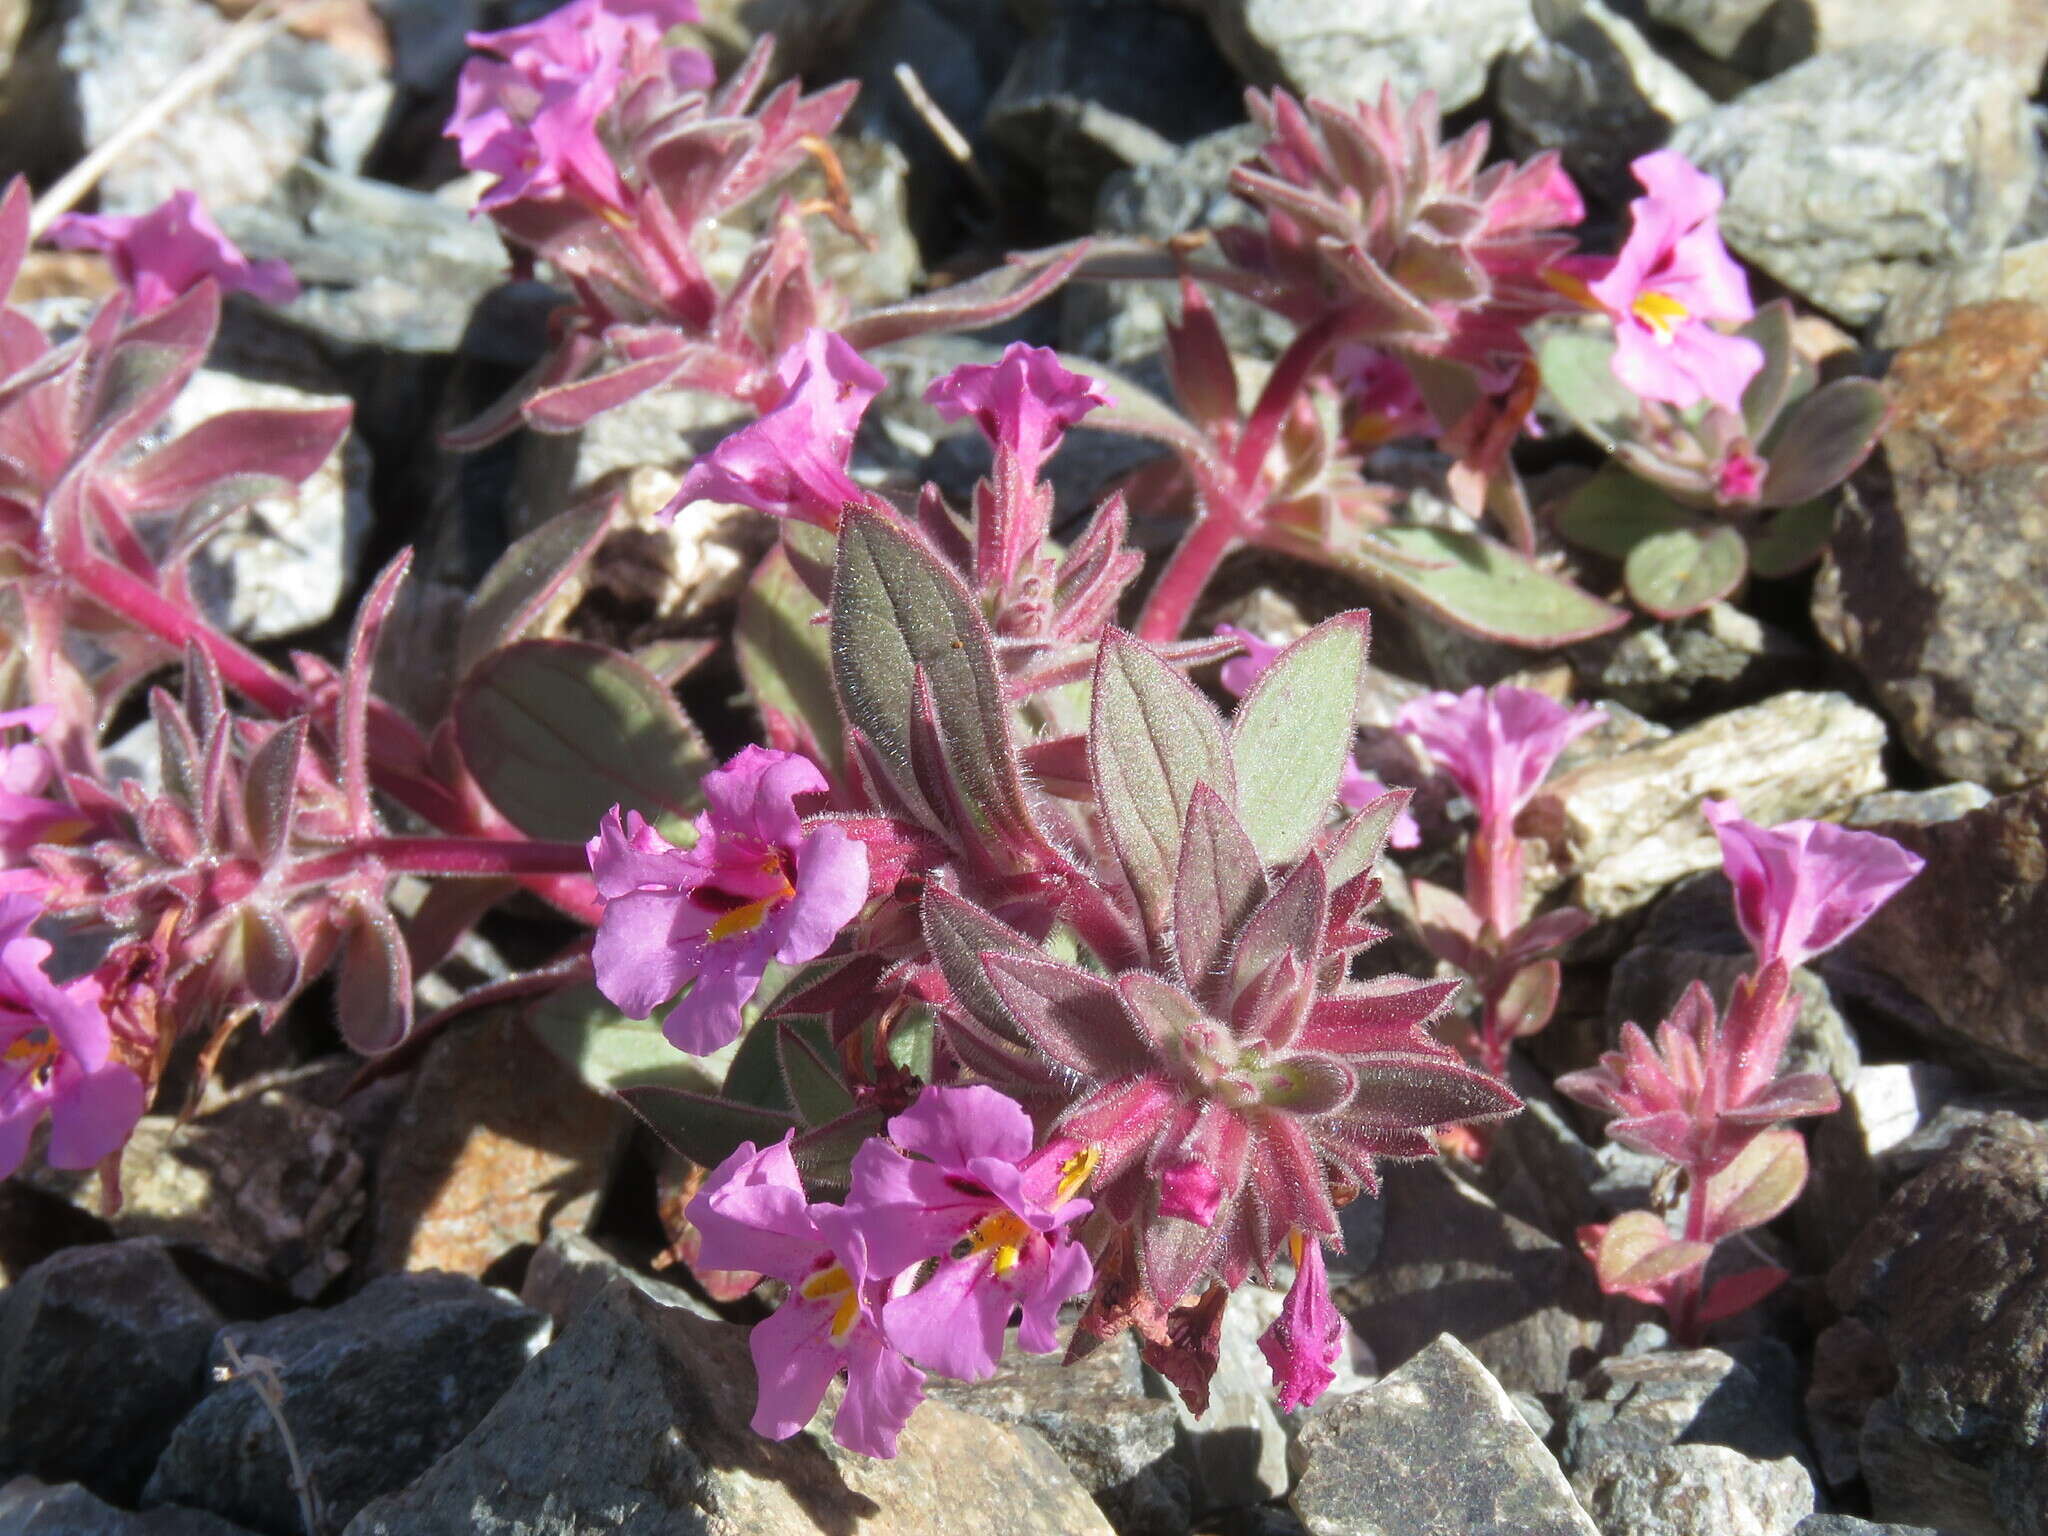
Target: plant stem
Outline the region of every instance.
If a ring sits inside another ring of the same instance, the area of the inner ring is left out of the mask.
[[[501,878],[534,875],[588,874],[589,865],[585,849],[579,844],[533,840],[421,836],[370,836],[355,839],[339,850],[304,861],[290,872],[294,882],[314,882],[330,878],[354,867],[357,861],[370,858],[378,859],[390,873]]]
[[[1170,641],[1180,636],[1198,600],[1224,557],[1240,542],[1240,516],[1222,504],[1213,503],[1202,512],[1186,538],[1175,551],[1148,596],[1136,630],[1138,637],[1156,644]]]
[[[1703,1342],[1703,1328],[1699,1318],[1703,1284],[1710,1259],[1680,1278],[1668,1309],[1674,1340],[1683,1346],[1694,1347]],[[1688,1194],[1684,1237],[1687,1241],[1705,1242],[1708,1218],[1707,1181],[1703,1168],[1696,1163],[1687,1168]]]

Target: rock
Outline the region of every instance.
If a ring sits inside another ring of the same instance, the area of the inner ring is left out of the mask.
[[[192,188],[212,210],[261,200],[296,161],[315,151],[342,170],[357,170],[383,122],[392,93],[375,66],[318,41],[287,33],[276,37],[235,68],[221,85],[183,106],[162,129],[123,154],[97,183],[102,211],[134,214],[151,209],[179,189]],[[77,0],[64,21],[57,59],[84,148],[99,146],[180,70],[219,47],[230,23],[206,0]]]
[[[2038,447],[2048,426],[2048,304],[2003,301],[1959,310],[1936,340],[1904,350],[1893,362],[1894,416],[1877,453],[1848,485],[1836,534],[1813,596],[1814,618],[1824,640],[1866,676],[1914,756],[1940,774],[2006,791],[2048,775],[2048,676],[2033,661],[2048,642],[2048,538],[2048,456]]]
[[[1843,819],[1847,826],[1867,828],[1889,822],[1902,822],[1927,825],[1951,821],[1989,805],[1995,797],[1984,785],[1961,781],[1929,789],[1881,791],[1858,800]]]
[[[1720,226],[1734,251],[1843,320],[1858,324],[1878,313],[1909,270],[1966,262],[1996,253],[2017,228],[2039,170],[2026,96],[2006,72],[1963,50],[1887,41],[1821,55],[1678,127],[1671,144],[1727,186]]]
[[[476,1277],[517,1247],[539,1243],[555,1228],[576,1231],[588,1223],[630,1123],[628,1111],[570,1079],[520,1018],[500,1013],[450,1030],[427,1049],[381,1155],[368,1260],[372,1273],[439,1269]]]
[[[1149,1370],[1145,1372],[1147,1393],[1171,1403],[1178,1420],[1182,1455],[1192,1474],[1198,1512],[1249,1506],[1284,1497],[1289,1486],[1288,1437],[1273,1401],[1272,1371],[1255,1342],[1278,1311],[1278,1293],[1266,1308],[1252,1297],[1255,1286],[1247,1285],[1232,1293],[1224,1310],[1217,1368],[1211,1383],[1208,1410],[1197,1419],[1165,1380]]]
[[[1577,1498],[1604,1531],[1631,1536],[1788,1536],[1797,1522],[1814,1511],[1815,1493],[1799,1438],[1793,1361],[1775,1345],[1774,1356],[1755,1369],[1717,1350],[1704,1349],[1607,1360],[1596,1366],[1564,1411],[1562,1462]]]
[[[1290,1504],[1314,1536],[1596,1536],[1597,1528],[1577,1502],[1550,1454],[1527,1425],[1500,1384],[1458,1340],[1446,1334],[1377,1384],[1313,1409],[1302,1435],[1299,1454],[1304,1467]]]
[[[165,1506],[137,1513],[110,1506],[76,1482],[49,1487],[32,1478],[21,1478],[0,1487],[0,1536],[247,1536],[243,1530],[205,1512]]]
[[[2011,246],[1991,256],[1961,266],[1927,269],[1904,278],[1884,312],[1872,340],[1881,348],[1898,348],[1938,337],[1950,315],[1964,306],[2001,299],[2048,301],[2048,239],[2033,238]]]
[[[1574,645],[1567,654],[1582,693],[1650,716],[1744,705],[1788,685],[1819,682],[1822,656],[1782,631],[1727,603],[1718,603],[1700,614],[1678,621],[1643,621],[1619,632]]]
[[[478,302],[507,278],[506,249],[492,224],[443,199],[301,161],[290,167],[265,202],[222,211],[221,226],[250,257],[287,260],[302,286],[301,296],[276,312],[333,344],[426,353],[453,352],[458,348]]]
[[[1801,1201],[1792,1212],[1806,1246],[1828,1265],[1839,1259],[1878,1211],[1896,1181],[1886,1179],[1889,1154],[1906,1143],[1958,1093],[1954,1073],[1930,1063],[1864,1064],[1843,1087],[1841,1111],[1808,1124],[1811,1197]]]
[[[274,1361],[284,1391],[282,1415],[332,1525],[339,1529],[371,1498],[404,1487],[470,1432],[547,1341],[547,1318],[461,1276],[399,1275],[374,1281],[342,1305],[224,1329],[210,1351],[217,1382],[176,1428],[143,1493],[147,1503],[172,1502],[208,1510],[269,1536],[298,1536],[302,1523],[284,1443],[253,1385],[225,1377],[230,1339],[245,1361],[262,1356]]]
[[[1383,1174],[1384,1232],[1376,1255],[1361,1273],[1350,1254],[1331,1258],[1333,1296],[1382,1369],[1400,1366],[1442,1333],[1454,1334],[1509,1390],[1556,1394],[1601,1345],[1610,1312],[1622,1305],[1602,1299],[1579,1253],[1504,1211],[1437,1162],[1388,1165]]]
[[[1979,1486],[2008,1536],[2038,1536],[2048,1529],[2048,1127],[2003,1115],[1922,1172],[1895,1195],[1829,1277],[1835,1303],[1879,1336],[1898,1374],[1897,1385],[1863,1430],[1863,1468],[1879,1517],[1969,1528],[1984,1522],[1966,1492]]]
[[[1341,103],[1376,100],[1387,83],[1405,100],[1432,89],[1446,112],[1465,106],[1482,95],[1491,63],[1510,49],[1533,39],[1536,31],[1528,0],[1191,0],[1208,21],[1221,49],[1246,79]]]
[[[1891,1390],[1897,1378],[1881,1338],[1854,1318],[1842,1318],[1829,1325],[1815,1340],[1810,1379],[1805,1393],[1806,1428],[1815,1451],[1816,1469],[1822,1482],[1837,1493],[1859,1482],[1862,1476],[1861,1436],[1874,1404]]]
[[[1562,151],[1568,170],[1581,185],[1614,205],[1641,194],[1627,169],[1630,160],[1663,144],[1676,124],[1712,109],[1714,100],[1678,68],[1661,57],[1630,21],[1597,0],[1561,0],[1536,7],[1541,36],[1503,55],[1495,76],[1495,100],[1513,152],[1520,159],[1550,148]]]
[[[1645,0],[1643,8],[1651,21],[1682,33],[1716,59],[1731,61],[1761,44],[1761,33],[1768,29],[1760,26],[1781,0]]]
[[[274,1088],[197,1115],[181,1128],[173,1115],[144,1115],[122,1153],[123,1207],[109,1220],[117,1235],[154,1237],[201,1251],[214,1259],[276,1282],[302,1301],[316,1296],[348,1267],[347,1243],[365,1205],[364,1170],[341,1115]],[[41,1168],[26,1176],[39,1186],[84,1204],[94,1198],[97,1183],[92,1175]]]
[[[1881,909],[1845,946],[1845,957],[1898,984],[1922,1006],[1899,1014],[1900,1021],[1943,1047],[1955,1060],[2005,1086],[2048,1087],[2048,954],[2038,940],[2048,916],[2048,788],[2034,788],[1947,822],[1930,825],[1892,821],[1876,828],[1927,860],[1927,868]]]
[[[1795,1528],[1792,1536],[1957,1536],[1927,1527],[1872,1523],[1851,1515],[1812,1515]]]
[[[1898,42],[1959,47],[2009,73],[2022,95],[2033,95],[2048,59],[2048,5],[2041,0],[1947,0],[1937,8],[1903,7],[1892,13],[1851,0],[1780,0],[1773,8],[1764,45],[1764,67],[1774,72],[1811,56],[1867,44]]]
[[[1697,808],[1702,797],[1734,798],[1751,820],[1764,825],[1801,817],[1823,816],[1884,785],[1880,756],[1885,738],[1883,721],[1842,694],[1790,692],[1709,719],[1683,732],[1558,775],[1543,788],[1521,822],[1522,832],[1542,838],[1553,851],[1549,875],[1532,860],[1531,885],[1539,889],[1556,881],[1558,867],[1572,872],[1567,899],[1602,918],[1630,912],[1684,875],[1720,866],[1719,846]]]
[[[39,1189],[22,1179],[0,1180],[0,1289],[18,1283],[33,1266],[66,1249],[112,1241],[114,1234],[105,1221],[65,1199]]]
[[[1126,1333],[1074,1365],[1063,1365],[1058,1355],[1029,1355],[1012,1351],[995,1377],[980,1383],[936,1383],[932,1394],[943,1402],[1001,1424],[1022,1425],[1041,1434],[1121,1536],[1177,1536],[1188,1529],[1196,1507],[1193,1459],[1182,1445],[1182,1418],[1177,1401],[1147,1395],[1134,1337]]]
[[[296,493],[266,496],[230,516],[206,541],[191,566],[193,592],[209,619],[250,641],[277,639],[315,627],[330,618],[353,583],[371,527],[371,458],[360,438],[352,431]],[[254,409],[313,410],[351,403],[346,395],[309,392],[290,385],[258,381],[204,368],[190,381],[165,418],[164,435],[173,437],[225,412]]]
[[[32,1269],[0,1297],[0,1479],[27,1471],[47,1480],[84,1480],[94,1491],[131,1503],[180,1418],[201,1393],[208,1346],[222,1320],[179,1271],[162,1245],[149,1239],[62,1251]]]
[[[1058,5],[1020,50],[988,107],[984,128],[993,140],[1045,182],[1045,201],[1056,218],[1078,230],[1090,227],[1103,181],[1118,171],[1166,159],[1178,145],[1242,120],[1236,78],[1198,19],[1151,4],[1102,6],[1083,0]]]
[[[586,1236],[557,1228],[551,1232],[533,1253],[522,1282],[519,1298],[528,1306],[549,1315],[558,1331],[566,1324],[617,1277],[664,1305],[684,1308],[714,1321],[719,1315],[710,1305],[682,1287],[631,1269]]]
[[[1000,1425],[936,1400],[924,1403],[901,1438],[894,1461],[864,1459],[829,1443],[827,1418],[787,1442],[768,1441],[750,1431],[756,1381],[743,1329],[663,1306],[628,1285],[614,1284],[578,1314],[467,1439],[406,1491],[371,1504],[347,1528],[345,1536],[504,1536],[545,1530],[549,1536],[656,1536],[697,1529],[711,1536],[805,1536],[818,1530],[894,1536],[1094,1536],[1112,1528],[1044,1440],[1029,1428]]]

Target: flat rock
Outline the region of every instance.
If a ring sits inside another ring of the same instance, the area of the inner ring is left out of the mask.
[[[1679,126],[1672,146],[1723,182],[1728,192],[1719,223],[1731,248],[1772,276],[1848,323],[1860,323],[1877,314],[1907,275],[1921,268],[1969,262],[1999,251],[2019,225],[2038,171],[2038,156],[2025,92],[2004,69],[1962,49],[1883,41],[1820,55]]]
[[[1485,90],[1489,66],[1507,50],[1534,37],[1536,30],[1529,0],[1195,0],[1225,54],[1245,78],[1259,84],[1281,84],[1300,95],[1316,95],[1335,102],[1375,101],[1387,83],[1405,100],[1432,89],[1446,112],[1469,104]]]
[[[459,1026],[429,1046],[380,1156],[368,1265],[373,1273],[436,1269],[478,1276],[516,1247],[540,1243],[553,1229],[580,1230],[589,1220],[629,1126],[627,1111],[569,1078],[520,1018],[500,1015]]]
[[[2039,941],[2048,911],[2048,790],[2036,787],[1941,824],[1885,823],[1876,828],[1929,861],[1919,876],[1886,904],[1845,947],[1847,958],[1897,984],[1920,1006],[1898,1011],[1898,1020],[1941,1046],[1955,1062],[2004,1086],[2048,1087],[2048,955]]]
[[[1892,1465],[1915,1445],[1980,1477],[1991,1508],[2013,1536],[2038,1536],[2048,1529],[2048,1126],[2003,1115],[1950,1151],[1899,1191],[1831,1274],[1828,1288],[1838,1305],[1869,1327],[1883,1343],[1899,1376],[1877,1430],[1890,1426]],[[1925,1479],[1887,1476],[1887,1466],[1871,1460],[1872,1424],[1865,1423],[1865,1471],[1881,1515],[1950,1524],[1954,1515],[1924,1498]]]
[[[304,1301],[316,1296],[349,1267],[347,1244],[367,1201],[363,1166],[342,1116],[278,1088],[201,1113],[180,1128],[173,1115],[144,1115],[122,1153],[123,1204],[110,1223],[120,1236],[149,1236],[199,1250],[212,1258],[273,1281]],[[39,1169],[28,1175],[39,1186],[86,1205],[96,1196],[96,1178],[90,1174]]]
[[[1881,760],[1886,731],[1882,719],[1840,693],[1788,692],[1711,718],[1689,729],[1562,773],[1541,790],[1520,824],[1523,833],[1542,839],[1552,851],[1550,873],[1537,861],[1530,870],[1533,887],[1556,883],[1558,869],[1571,871],[1567,899],[1603,918],[1631,912],[1679,878],[1720,865],[1719,847],[1698,808],[1703,797],[1733,798],[1758,825],[1826,815],[1885,785]]]
[[[1770,1359],[1754,1368],[1717,1350],[1665,1352],[1608,1360],[1595,1367],[1565,1407],[1561,1460],[1576,1495],[1603,1531],[1630,1536],[1789,1536],[1797,1522],[1814,1511],[1815,1493],[1799,1434],[1794,1365],[1788,1353],[1773,1345]]]
[[[519,1375],[549,1336],[547,1318],[462,1276],[435,1275],[386,1276],[333,1309],[292,1313],[260,1323],[229,1326],[211,1346],[215,1384],[173,1433],[143,1495],[147,1503],[169,1502],[208,1510],[269,1536],[299,1536],[302,1521],[284,1443],[253,1385],[227,1376],[229,1340],[244,1357],[274,1360],[284,1390],[283,1415],[333,1528],[345,1523],[370,1499],[403,1487],[466,1436]]]
[[[2048,642],[2048,304],[2013,300],[1964,307],[1951,316],[1939,337],[1899,353],[1892,370],[1894,417],[1876,455],[1850,480],[1832,547],[1814,592],[1814,618],[1823,638],[1867,678],[1915,757],[1939,774],[2001,790],[2017,788],[2048,774],[2048,675],[2036,663]]]
[[[248,1536],[244,1529],[205,1512],[167,1506],[136,1512],[109,1505],[79,1484],[46,1485],[26,1476],[0,1486],[0,1536]]]
[[[347,1528],[345,1536],[657,1536],[697,1530],[709,1536],[807,1536],[819,1530],[880,1536],[1106,1536],[1111,1526],[1042,1437],[1028,1428],[1001,1425],[938,1401],[925,1402],[904,1433],[893,1462],[864,1459],[830,1444],[826,1420],[785,1442],[769,1442],[750,1431],[756,1381],[743,1329],[663,1306],[627,1284],[614,1284],[581,1312],[465,1440],[406,1491],[371,1504]]]
[[[1304,1467],[1290,1504],[1313,1536],[1596,1536],[1598,1529],[1574,1497],[1561,1471],[1500,1384],[1455,1338],[1444,1336],[1376,1384],[1312,1409],[1298,1449]]]
[[[1788,685],[1818,682],[1825,654],[1728,603],[1717,603],[1701,614],[1677,621],[1640,620],[1621,631],[1573,645],[1567,654],[1582,694],[1648,715],[1687,714],[1747,704]]]
[[[0,1478],[26,1472],[49,1481],[83,1481],[100,1494],[131,1503],[177,1423],[202,1392],[207,1351],[222,1319],[176,1268],[164,1246],[153,1240],[133,1240],[63,1251],[37,1265],[0,1296]]]
[[[557,1228],[532,1253],[521,1284],[520,1299],[528,1306],[549,1315],[558,1331],[616,1279],[623,1279],[654,1300],[716,1320],[719,1314],[707,1303],[681,1286],[635,1271],[585,1235]]]
[[[2048,63],[2048,5],[2041,0],[1945,0],[1937,7],[1881,7],[1854,0],[1777,0],[1763,44],[1766,69],[1782,69],[1812,55],[1872,43],[1907,42],[1960,47],[2008,72],[2023,94],[2032,95],[2040,83],[2044,63]]]

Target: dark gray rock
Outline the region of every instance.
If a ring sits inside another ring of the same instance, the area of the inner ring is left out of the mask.
[[[1883,1516],[1967,1527],[1965,1508],[1930,1498],[1926,1466],[1950,1464],[1955,1488],[1979,1487],[2010,1536],[2039,1536],[2048,1529],[2048,1127],[2002,1115],[1903,1186],[1832,1273],[1829,1288],[1836,1302],[1880,1338],[1898,1375],[1897,1386],[1863,1429],[1864,1472]]]
[[[78,1481],[120,1502],[132,1502],[177,1423],[204,1390],[207,1349],[223,1319],[180,1273],[165,1248],[154,1240],[134,1240],[62,1251],[32,1268],[0,1297],[0,1478],[27,1472],[49,1481]]]
[[[1810,687],[1820,682],[1823,656],[1783,631],[1723,602],[1694,617],[1675,621],[1640,621],[1624,630],[1575,645],[1566,653],[1584,694],[1653,716],[1739,706],[1787,686]]]
[[[1898,353],[1890,374],[1895,413],[1875,455],[1849,482],[1830,552],[1815,587],[1813,614],[1823,639],[1867,678],[1914,756],[1942,776],[2011,791],[2048,775],[2048,677],[2034,661],[2048,643],[2048,459],[2038,448],[2048,415],[2048,305],[2010,300],[1959,308],[1936,338]]]
[[[224,1329],[211,1355],[216,1369],[228,1365],[224,1340],[232,1340],[243,1357],[275,1360],[284,1390],[283,1415],[324,1506],[337,1526],[378,1495],[403,1487],[469,1433],[547,1340],[546,1317],[467,1278],[442,1274],[409,1274],[381,1278],[338,1307]],[[301,1521],[284,1444],[252,1384],[229,1380],[216,1385],[176,1429],[145,1489],[145,1499],[206,1509],[269,1536],[298,1536]]]
[[[655,1536],[698,1531],[724,1536],[809,1536],[818,1530],[884,1536],[1106,1536],[1111,1527],[1041,1436],[1029,1428],[1000,1425],[940,1402],[924,1403],[902,1436],[895,1461],[871,1460],[837,1449],[824,1431],[830,1417],[788,1441],[770,1442],[749,1429],[756,1388],[744,1330],[663,1306],[625,1283],[615,1283],[581,1311],[468,1438],[408,1490],[371,1504],[348,1526],[344,1536]]]
[[[1819,56],[1678,127],[1672,145],[1727,186],[1720,226],[1734,251],[1845,321],[1860,323],[1876,314],[1907,275],[1924,267],[1963,263],[1995,253],[2017,229],[2038,172],[2038,156],[2024,92],[2001,69],[1966,51],[1901,43],[1875,43]]]
[[[1940,1531],[1929,1527],[1874,1523],[1853,1516],[1834,1514],[1810,1516],[1796,1527],[1793,1536],[1956,1536],[1956,1533]]]
[[[559,1229],[552,1231],[533,1253],[522,1281],[520,1298],[526,1305],[550,1316],[557,1331],[616,1279],[622,1279],[663,1305],[678,1306],[714,1321],[718,1315],[710,1304],[678,1285],[633,1270],[589,1238],[579,1233]]]
[[[1582,1504],[1605,1531],[1641,1536],[1787,1536],[1798,1520],[1814,1512],[1815,1491],[1800,1437],[1794,1366],[1789,1353],[1775,1345],[1755,1358],[1755,1368],[1717,1350],[1657,1353],[1605,1361],[1595,1367],[1564,1408],[1562,1463]]]
[[[1729,62],[1760,48],[1770,12],[1781,0],[1644,0],[1643,9],[1649,20],[1683,34],[1710,55]]]
[[[2011,1529],[2001,1517],[1993,1491],[1990,1469],[1915,1431],[1894,1399],[1886,1396],[1869,1410],[1859,1435],[1858,1460],[1872,1506],[1880,1518],[1914,1525],[1932,1523],[1963,1536],[2010,1536]]]
[[[1297,1451],[1303,1470],[1290,1504],[1313,1536],[1596,1536],[1597,1528],[1577,1502],[1556,1463],[1500,1385],[1456,1339],[1445,1335],[1375,1385],[1312,1409]]]
[[[134,1513],[108,1504],[77,1483],[48,1486],[32,1478],[21,1478],[0,1487],[0,1536],[248,1536],[244,1530],[205,1512],[166,1506]]]

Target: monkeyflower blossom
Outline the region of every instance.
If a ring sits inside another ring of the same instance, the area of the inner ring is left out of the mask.
[[[28,860],[28,851],[39,843],[64,841],[84,825],[74,806],[45,794],[57,777],[56,763],[47,748],[33,740],[4,743],[4,734],[17,727],[36,734],[48,729],[57,714],[52,706],[35,706],[0,714],[0,891],[41,888],[44,876]]]
[[[779,405],[729,436],[691,466],[663,516],[671,516],[697,500],[726,501],[835,530],[846,503],[867,504],[871,498],[846,472],[856,433],[865,410],[886,385],[885,377],[835,332],[814,328],[781,359],[778,370],[786,392]]]
[[[1215,633],[1238,640],[1244,652],[1223,663],[1219,681],[1234,697],[1242,698],[1284,648],[1232,624],[1217,625]],[[1347,756],[1340,775],[1338,801],[1349,810],[1358,810],[1389,793],[1388,786],[1359,767],[1354,757]],[[1420,845],[1420,829],[1412,814],[1404,808],[1397,814],[1388,840],[1393,847],[1407,849]]]
[[[770,960],[795,965],[821,956],[868,899],[868,864],[866,847],[829,822],[806,831],[793,803],[798,797],[826,792],[828,782],[810,761],[794,754],[750,746],[703,780],[707,809],[696,818],[696,843],[686,850],[672,845],[638,815],[614,807],[586,848],[599,892],[606,902],[593,954],[598,987],[629,1016],[645,1018],[686,984],[693,983],[664,1020],[665,1038],[687,1053],[706,1055],[738,1037],[742,1009],[753,996]]]
[[[1474,807],[1483,829],[1511,828],[1570,742],[1605,719],[1604,712],[1589,706],[1568,706],[1530,689],[1501,685],[1488,689],[1474,687],[1460,694],[1437,692],[1411,702],[1399,713],[1398,726],[1418,737],[1438,766],[1449,775]]]
[[[110,1030],[102,1008],[100,983],[88,975],[59,985],[44,971],[52,946],[29,931],[43,911],[36,896],[18,891],[0,895],[0,1178],[11,1176],[24,1161],[35,1128],[46,1114],[52,1123],[46,1158],[53,1168],[89,1169],[116,1152],[128,1138],[145,1106],[145,1088],[137,1073],[112,1059]]]
[[[1362,448],[1373,448],[1398,439],[1413,436],[1435,436],[1442,430],[1408,367],[1398,358],[1380,349],[1346,342],[1333,354],[1332,375],[1352,413],[1351,440]]]
[[[1280,1411],[1289,1412],[1314,1404],[1335,1380],[1334,1364],[1345,1347],[1345,1323],[1330,1294],[1321,1242],[1296,1231],[1289,1237],[1296,1273],[1278,1316],[1257,1342],[1272,1369]]]
[[[245,292],[266,303],[284,304],[299,296],[299,286],[286,263],[276,260],[250,262],[220,229],[192,191],[180,190],[151,212],[137,216],[67,214],[54,221],[48,234],[51,243],[62,249],[105,252],[120,282],[131,292],[139,315],[160,310],[208,278],[214,280],[223,292]]]
[[[1923,868],[1925,861],[1886,837],[1810,820],[1796,820],[1765,829],[1745,821],[1732,801],[1705,800],[1700,809],[1719,839],[1725,871],[1733,886],[1738,919],[1762,967],[1781,960],[1790,970],[1843,941]]]
[[[1087,1253],[1065,1230],[1093,1207],[1075,1194],[1097,1162],[1096,1154],[1070,1142],[1056,1141],[1034,1153],[1031,1119],[1017,1103],[990,1086],[926,1087],[912,1107],[888,1122],[889,1137],[899,1151],[872,1140],[855,1155],[847,1211],[868,1232],[869,1260],[881,1274],[898,1273],[933,1257],[941,1261],[921,1287],[885,1302],[882,1323],[890,1343],[927,1368],[964,1380],[984,1380],[996,1371],[1010,1317],[1021,1309],[1018,1342],[1027,1352],[1048,1353],[1059,1347],[1056,1328],[1061,1303],[1087,1289],[1094,1275]]]
[[[895,1288],[870,1262],[864,1225],[846,1208],[807,1201],[787,1138],[763,1150],[745,1142],[711,1173],[685,1213],[701,1237],[698,1263],[705,1268],[755,1271],[785,1281],[791,1289],[776,1313],[752,1328],[749,1341],[759,1383],[752,1429],[769,1439],[787,1439],[806,1427],[835,1377],[844,1374],[848,1387],[834,1420],[834,1437],[843,1447],[872,1457],[894,1457],[899,1433],[922,1399],[923,1374],[888,1343],[879,1319],[883,1303]]]
[[[1615,320],[1617,345],[1611,365],[1618,380],[1642,398],[1687,408],[1704,399],[1739,415],[1744,390],[1763,365],[1762,349],[1750,339],[1721,333],[1709,321],[1745,322],[1755,314],[1745,275],[1724,246],[1715,218],[1724,196],[1719,183],[1673,151],[1663,149],[1636,159],[1631,169],[1648,194],[1631,202],[1632,225],[1628,239],[1606,273],[1585,286],[1592,303]]]

